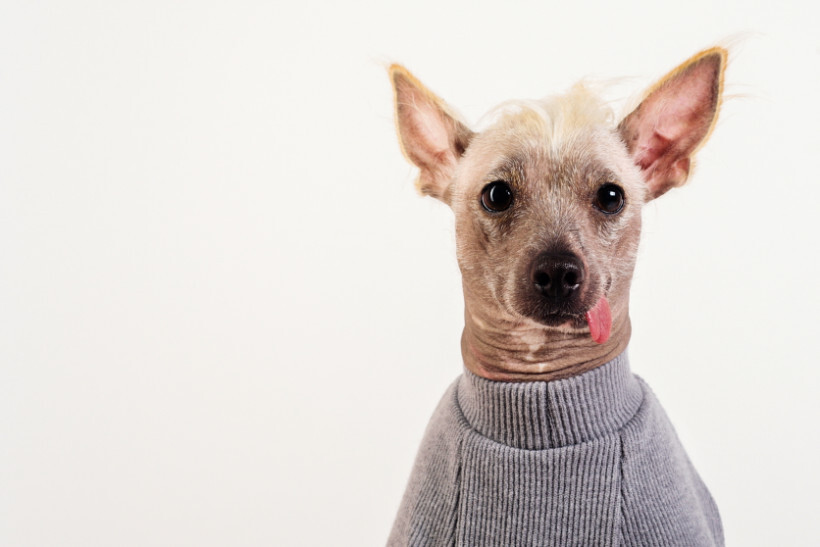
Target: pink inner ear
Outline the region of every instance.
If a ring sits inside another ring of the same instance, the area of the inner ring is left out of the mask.
[[[431,94],[403,75],[397,73],[394,78],[396,94],[399,133],[405,152],[414,164],[422,169],[422,176],[449,168],[456,162],[452,148],[453,134],[456,129],[454,121],[443,111],[443,107]]]
[[[685,153],[691,153],[710,125],[714,106],[714,69],[707,64],[702,63],[693,67],[680,76],[668,82],[645,101],[645,111],[642,116],[640,133],[645,136],[645,142],[640,143],[640,148],[650,154],[639,163],[651,162],[673,149]]]
[[[450,148],[450,137],[447,122],[439,112],[426,101],[422,101],[407,107],[414,109],[413,114],[408,114],[406,135],[404,135],[408,153],[416,160],[418,165],[432,169],[436,168],[438,164],[450,164],[452,160],[447,153]]]
[[[665,81],[631,114],[622,122],[621,131],[636,163],[643,171],[652,197],[657,197],[672,187],[683,184],[688,174],[691,155],[708,133],[716,112],[718,100],[721,56],[714,55],[702,58]]]

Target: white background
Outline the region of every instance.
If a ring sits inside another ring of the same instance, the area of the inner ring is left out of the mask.
[[[631,364],[656,390],[721,509],[729,545],[812,545],[820,535],[818,455],[818,277],[820,47],[815,4],[795,1],[600,2],[427,2],[4,2],[0,10],[0,544],[5,546],[258,545],[381,545],[387,537],[426,421],[445,388],[461,370],[459,346],[462,307],[450,210],[413,192],[414,171],[398,153],[385,63],[400,60],[472,122],[503,99],[541,96],[563,90],[578,79],[632,77],[616,89],[637,92],[697,50],[728,40],[735,45],[727,77],[728,102],[690,184],[650,205],[633,289]]]

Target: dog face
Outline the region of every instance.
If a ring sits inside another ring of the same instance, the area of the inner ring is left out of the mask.
[[[472,131],[437,97],[400,66],[390,67],[396,96],[396,116],[403,152],[420,169],[419,190],[449,204],[455,213],[458,257],[468,310],[489,330],[543,327],[569,333],[590,332],[594,341],[602,344],[608,338],[612,320],[627,321],[629,290],[640,234],[642,204],[685,182],[695,152],[713,128],[719,106],[726,52],[718,47],[698,54],[655,84],[636,109],[616,125],[612,114],[596,96],[579,84],[567,94],[539,101],[511,103],[497,113],[495,122],[478,134]]]
[[[608,124],[609,114],[585,89],[578,87],[567,95],[544,102],[517,104],[484,132],[474,135],[454,174],[449,192],[456,221],[458,257],[466,292],[483,301],[494,302],[502,314],[562,329],[586,329],[585,314],[605,295],[614,305],[626,301],[640,233],[640,210],[646,196],[639,169],[634,164],[616,129]]]

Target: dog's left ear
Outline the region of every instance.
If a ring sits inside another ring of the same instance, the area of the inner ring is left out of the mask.
[[[400,65],[392,65],[389,70],[395,94],[396,121],[402,150],[407,158],[420,169],[417,186],[421,193],[435,197],[446,203],[450,202],[450,186],[456,165],[466,149],[473,135],[472,131],[466,127],[441,99],[427,89],[408,71]]]
[[[715,124],[720,104],[727,53],[725,49],[717,47],[699,53],[681,65],[655,84],[640,105],[621,122],[618,129],[636,165],[640,167],[648,188],[647,199],[653,199],[673,188],[684,184],[689,174],[694,153],[706,140]]]

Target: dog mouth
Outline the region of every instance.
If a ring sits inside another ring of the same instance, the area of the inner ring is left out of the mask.
[[[580,314],[558,313],[549,313],[551,314],[542,315],[537,318],[537,321],[542,324],[551,327],[560,327],[574,329],[582,329],[587,326],[587,322],[584,316]]]
[[[591,337],[597,344],[604,344],[610,338],[612,327],[612,318],[611,311],[607,297],[603,295],[594,306],[584,313],[564,313],[560,312],[544,314],[539,317],[538,321],[546,326],[567,328],[580,330],[588,329]]]
[[[605,292],[591,307],[584,306],[582,302],[576,301],[571,304],[553,305],[540,299],[529,300],[523,313],[545,326],[574,331],[581,331],[588,330],[589,334],[593,341],[599,344],[605,343],[610,337],[612,330],[612,315],[610,305]]]

